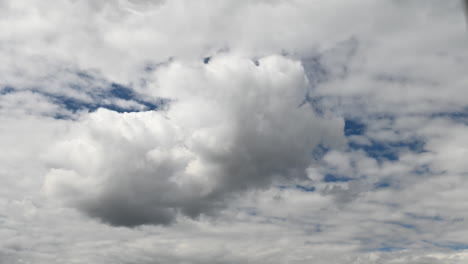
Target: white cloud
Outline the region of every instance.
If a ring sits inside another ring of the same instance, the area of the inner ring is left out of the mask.
[[[343,123],[340,119],[326,120],[315,116],[313,111],[308,104],[303,104],[307,90],[307,83],[300,63],[276,56],[259,59],[259,67],[248,59],[240,59],[232,57],[216,57],[207,65],[201,63],[188,65],[176,61],[158,72],[155,92],[172,101],[168,110],[159,112],[119,113],[101,109],[84,117],[72,130],[70,138],[56,145],[47,157],[51,170],[46,178],[45,189],[47,193],[65,201],[91,215],[116,225],[135,225],[151,223],[169,223],[180,213],[195,217],[202,213],[209,213],[225,203],[226,199],[239,191],[267,187],[277,177],[296,178],[305,177],[305,170],[311,162],[311,150],[319,143],[334,145],[344,142],[342,137]]]
[[[28,91],[23,92],[9,93],[5,94],[0,97],[0,110],[2,116],[21,116],[25,115],[52,116],[61,111],[60,107],[55,104],[46,96]]]
[[[466,199],[467,99],[465,89],[468,57],[466,28],[460,1],[339,0],[205,1],[147,1],[141,0],[51,2],[35,0],[0,1],[0,185],[0,263],[383,263],[465,263],[467,243]],[[361,134],[343,139],[343,117],[359,120],[365,127]],[[119,113],[104,109],[88,113],[98,106],[135,111],[147,110],[164,98],[168,100],[157,111]],[[314,158],[313,147],[324,140],[332,149]],[[128,98],[112,95],[116,83],[134,93]],[[323,182],[326,174],[348,177],[348,181]],[[126,228],[100,223],[96,218],[112,224],[132,226],[145,223],[172,223]]]

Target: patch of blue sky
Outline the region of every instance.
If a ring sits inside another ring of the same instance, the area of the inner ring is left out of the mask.
[[[402,247],[386,246],[382,246],[384,247],[374,248],[369,251],[378,252],[385,252],[389,253],[392,252],[405,250],[406,249]]]
[[[379,161],[385,160],[396,161],[399,159],[399,153],[402,151],[409,151],[417,153],[421,153],[425,151],[424,150],[425,142],[421,140],[415,139],[414,140],[393,142],[386,142],[371,140],[371,144],[360,144],[352,142],[348,144],[351,150],[363,150],[368,156],[373,158]]]
[[[354,179],[346,176],[338,175],[337,175],[329,173],[323,177],[323,182],[328,182],[326,183],[335,182],[348,182],[353,180]]]
[[[115,83],[110,84],[111,89],[107,91],[100,91],[93,94],[87,93],[94,100],[91,102],[85,101],[80,99],[63,95],[57,95],[49,93],[45,93],[38,90],[33,91],[50,98],[54,102],[59,105],[61,105],[66,109],[73,113],[83,110],[94,111],[100,108],[104,108],[118,112],[136,112],[141,111],[141,109],[130,107],[123,107],[112,103],[112,100],[116,100],[131,101],[145,107],[145,110],[156,110],[162,106],[155,103],[140,99],[139,95],[129,88]],[[55,118],[62,119],[66,119],[66,116],[58,115]],[[161,104],[166,103],[161,100]]]
[[[313,149],[313,150],[311,154],[314,159],[316,160],[320,160],[329,152],[330,148],[324,144],[322,143],[318,145]]]
[[[304,192],[313,192],[317,189],[313,186],[298,184],[294,184],[296,185],[280,185],[276,187],[280,189],[281,190],[293,189],[298,190]]]
[[[350,143],[350,148],[355,149],[361,149],[365,151],[370,157],[385,158],[390,160],[394,160],[398,159],[398,153],[400,149],[407,149],[413,152],[423,152],[424,147],[425,143],[421,140],[415,139],[414,140],[393,142],[386,142],[371,140],[371,144],[367,145],[355,143]],[[346,137],[353,136],[365,135],[367,127],[365,123],[355,119],[345,119],[345,125],[344,132]]]
[[[468,244],[458,243],[451,243],[447,244],[440,244],[437,246],[447,248],[453,250],[459,251],[460,250],[467,250],[468,248]]]
[[[394,225],[407,229],[412,229],[410,230],[416,229],[416,226],[412,224],[407,223],[399,221],[389,221],[385,223],[389,224]]]
[[[362,122],[358,120],[354,119],[345,119],[345,125],[344,130],[345,136],[362,135],[364,135],[366,131],[367,126]]]
[[[93,74],[83,71],[77,71],[73,73],[89,85],[96,83],[100,84],[94,89],[84,89],[80,83],[70,83],[67,88],[74,90],[87,96],[92,101],[86,101],[75,97],[69,96],[65,93],[56,94],[48,92],[38,88],[26,89],[49,98],[58,105],[62,105],[64,108],[73,113],[77,111],[84,110],[94,111],[99,108],[105,108],[119,112],[132,112],[144,110],[156,110],[163,104],[168,103],[163,100],[161,100],[156,103],[142,99],[142,96],[134,92],[131,88],[115,83],[109,83],[107,89],[105,87],[106,83],[104,80],[96,78]],[[17,92],[18,90],[10,86],[5,86],[0,88],[0,95],[3,95]],[[124,107],[113,102],[117,100],[132,102],[129,107]],[[135,107],[135,105],[139,105],[144,107]]]
[[[413,219],[420,220],[424,220],[440,222],[444,220],[442,217],[436,215],[434,216],[427,216],[411,213],[405,213],[405,215]]]
[[[141,111],[138,109],[121,107],[117,105],[109,103],[99,103],[101,102],[94,103],[90,103],[74,98],[67,97],[63,96],[57,96],[49,95],[56,103],[64,106],[68,110],[74,113],[81,110],[95,111],[99,108],[104,108],[121,113],[126,112],[136,112]],[[138,101],[135,101],[145,106],[147,108],[144,110],[155,110],[159,107],[156,104]]]
[[[306,186],[297,184],[296,186],[295,184],[295,188],[301,191],[306,192],[313,192],[317,189],[315,187],[311,186]]]
[[[57,105],[60,105],[71,113],[75,113],[79,111],[86,110],[92,112],[100,108],[104,108],[121,113],[126,112],[133,112],[155,110],[159,109],[163,105],[167,103],[162,99],[159,104],[142,100],[129,91],[132,91],[127,88],[122,88],[120,87],[116,89],[112,89],[109,93],[97,96],[94,97],[93,102],[86,101],[76,98],[63,95],[57,95],[36,90],[29,90],[35,93],[42,95],[48,98]],[[111,102],[114,99],[118,99],[135,103],[144,107],[144,109],[134,107],[123,107]],[[17,92],[17,90],[11,87],[7,87],[0,90],[0,95],[4,95]],[[62,114],[57,114],[53,117],[57,119],[68,119],[72,117]]]
[[[395,241],[383,243],[375,241],[373,238],[369,237],[355,237],[354,240],[355,240],[362,244],[363,248],[363,251],[368,252],[388,252],[386,253],[404,250],[406,250],[405,246],[409,245],[408,241],[405,240],[407,239],[403,239]]]
[[[383,189],[392,187],[392,183],[390,181],[382,180],[384,181],[380,181],[374,184],[374,187],[377,189]]]
[[[111,85],[112,89],[110,90],[109,94],[116,98],[122,99],[125,100],[131,100],[136,102],[142,105],[146,106],[147,110],[153,110],[158,109],[158,105],[141,99],[140,100],[140,96],[137,94],[131,89],[127,87],[118,84],[112,83]]]
[[[353,143],[349,143],[349,147],[354,150],[361,150],[365,151],[368,156],[374,158],[378,160],[386,159],[389,160],[394,161],[398,160],[398,151],[389,147],[387,144],[380,142],[373,141],[371,145],[365,145]]]
[[[413,173],[419,175],[432,175],[437,173],[435,172],[431,169],[430,165],[426,164],[424,165],[418,166],[413,169],[412,172]]]
[[[452,250],[456,251],[467,250],[468,248],[468,244],[464,243],[454,242],[440,243],[424,240],[422,241],[437,247]]]
[[[109,92],[110,95],[114,97],[126,100],[131,100],[135,98],[134,92],[129,88],[112,82],[111,87],[112,88]]]
[[[13,87],[9,86],[7,86],[3,87],[0,91],[0,94],[3,95],[15,92],[15,89]]]
[[[55,103],[62,105],[68,110],[74,112],[85,109],[95,110],[97,108],[94,104],[85,102],[81,100],[69,97],[64,96],[60,96],[50,95],[49,93],[48,97],[52,98]]]
[[[452,120],[456,122],[467,124],[468,122],[468,107],[465,107],[459,111],[447,112],[443,112],[435,113],[431,114],[430,118],[447,118]]]

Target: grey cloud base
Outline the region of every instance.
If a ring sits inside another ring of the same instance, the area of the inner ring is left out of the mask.
[[[225,206],[228,200],[237,194],[252,189],[269,187],[273,180],[281,178],[296,179],[307,179],[306,170],[312,160],[311,152],[317,144],[344,144],[342,119],[328,120],[316,116],[310,105],[303,103],[307,92],[307,83],[301,63],[278,56],[273,56],[260,59],[259,66],[247,59],[219,56],[211,60],[209,64],[187,65],[183,63],[175,62],[157,72],[157,92],[172,102],[167,110],[132,113],[120,113],[102,109],[88,115],[77,124],[72,126],[69,138],[55,145],[45,157],[52,170],[47,174],[44,188],[47,194],[67,204],[113,225],[134,226],[144,224],[170,224],[178,214],[197,218],[200,214],[212,214]]]

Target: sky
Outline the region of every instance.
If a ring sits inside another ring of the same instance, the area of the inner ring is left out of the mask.
[[[55,1],[33,0],[0,1],[0,264],[34,263],[109,264],[205,263],[382,264],[458,264],[468,262],[468,73],[468,31],[462,1],[454,0],[152,0],[75,0]]]

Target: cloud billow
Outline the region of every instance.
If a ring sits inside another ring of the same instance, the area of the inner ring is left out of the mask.
[[[157,71],[153,92],[172,101],[166,110],[129,113],[122,113],[101,109],[84,117],[72,127],[67,139],[56,144],[45,156],[51,168],[47,175],[44,188],[46,193],[91,216],[113,225],[132,226],[147,224],[170,224],[180,214],[195,218],[202,214],[211,214],[226,206],[229,197],[247,190],[269,187],[273,180],[280,177],[305,178],[307,168],[312,160],[311,151],[318,143],[336,144],[343,141],[343,120],[328,120],[315,116],[310,104],[303,104],[307,89],[307,83],[301,63],[279,56],[261,58],[259,67],[249,60],[228,56],[219,56],[212,59],[209,64],[180,62],[175,62]]]

